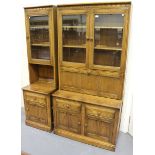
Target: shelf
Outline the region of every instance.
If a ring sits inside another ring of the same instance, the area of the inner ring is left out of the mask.
[[[93,48],[96,49],[101,49],[106,50],[110,50],[119,51],[117,50],[121,51],[123,49],[119,47],[112,47],[100,45],[97,45]]]
[[[63,26],[63,28],[86,28],[86,26]]]
[[[112,27],[108,26],[95,26],[95,29],[123,29],[123,27],[119,26],[121,27],[117,26],[118,27],[110,26]]]
[[[86,45],[84,44],[82,45],[63,45],[63,47],[72,48],[86,48]]]
[[[48,94],[54,91],[55,90],[54,81],[55,80],[49,79],[39,79],[39,80],[23,88],[23,90],[32,91],[30,92],[35,92],[39,93]]]
[[[47,25],[39,25],[35,26],[30,26],[30,29],[48,29],[50,27]]]
[[[49,44],[51,43],[47,42],[42,43],[44,42],[40,43],[32,43],[31,46],[40,46],[47,47],[51,45]]]

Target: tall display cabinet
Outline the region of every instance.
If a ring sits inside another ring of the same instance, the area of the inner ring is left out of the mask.
[[[57,26],[56,19],[56,7],[52,6],[45,6],[43,7],[31,7],[25,8],[26,33],[27,45],[28,64],[29,68],[29,75],[30,85],[23,88],[24,102],[25,106],[26,120],[26,124],[43,130],[49,131],[53,130],[52,104],[52,98],[51,93],[55,91],[57,87],[57,69],[56,65],[57,55],[57,34],[56,30]]]
[[[54,132],[59,135],[63,136],[93,145],[111,150],[115,150],[117,136],[119,129],[122,104],[123,90],[125,71],[127,52],[128,32],[129,26],[130,2],[120,3],[101,3],[87,4],[61,5],[57,7],[58,19],[58,60],[59,82],[59,90],[53,94],[54,110]]]

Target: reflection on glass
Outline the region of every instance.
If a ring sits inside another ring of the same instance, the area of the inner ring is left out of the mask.
[[[96,14],[95,17],[95,28],[94,32],[95,40],[95,46],[104,48],[105,47],[112,47],[121,48],[122,46],[123,28],[124,19],[124,15],[120,14]]]
[[[32,16],[29,18],[30,26],[30,33],[31,49],[31,57],[34,59],[41,59],[48,60],[50,59],[50,55],[49,40],[49,33],[48,20],[48,16],[46,15],[44,16]]]
[[[111,66],[120,67],[121,51],[104,50],[97,49],[94,51],[94,64],[96,65]]]
[[[31,43],[38,43],[49,42],[49,36],[48,21],[48,16],[33,16],[31,17],[30,18],[30,31]]]
[[[80,63],[85,63],[86,55],[86,49],[84,48],[68,48],[64,47],[63,50],[63,61],[73,62]]]
[[[62,19],[63,21],[63,26],[85,26],[86,24],[86,15],[64,15]]]
[[[34,46],[32,46],[31,49],[31,55],[33,59],[42,59],[49,60],[50,58],[50,51],[49,47]]]
[[[86,15],[64,15],[62,19],[63,25],[63,45],[81,45],[81,46],[86,44]]]

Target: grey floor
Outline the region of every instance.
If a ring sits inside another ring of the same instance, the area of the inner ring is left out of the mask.
[[[109,151],[99,148],[68,139],[60,136],[55,135],[55,134],[42,131],[25,125],[25,118],[23,109],[22,108],[21,121],[21,150],[30,154],[31,155],[132,155],[133,153],[133,141],[132,137],[128,134],[123,134],[125,133],[120,132],[117,144],[116,151],[114,152]]]

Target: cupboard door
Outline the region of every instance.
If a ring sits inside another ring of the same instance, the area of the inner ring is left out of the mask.
[[[92,68],[101,69],[114,70],[118,71],[122,65],[123,60],[122,60],[125,55],[121,53],[125,52],[124,44],[125,46],[125,40],[124,33],[126,33],[126,27],[127,25],[125,17],[125,12],[124,11],[116,10],[107,11],[103,10],[99,10],[94,13],[93,12],[91,17],[93,24],[92,23],[91,36],[91,40],[92,44],[91,45],[92,53],[90,57],[90,64]]]
[[[59,99],[54,100],[56,101],[56,127],[59,128],[63,129],[76,133],[80,133],[81,131],[81,104],[76,102],[65,100]]]
[[[43,124],[48,124],[48,117],[47,106],[46,97],[34,94],[29,93],[25,93],[24,97],[25,105],[26,115],[26,119],[31,121]]]
[[[87,54],[88,48],[87,37],[89,32],[88,19],[89,21],[87,11],[81,10],[76,10],[78,11],[71,10],[73,11],[67,10],[69,11],[62,12],[60,11],[59,15],[59,19],[61,19],[59,22],[59,29],[58,33],[59,43],[59,51],[61,52],[60,57],[62,64],[62,65],[67,66],[65,65],[75,66],[73,65],[81,66],[85,66],[87,62]]]
[[[51,25],[53,18],[50,10],[48,9],[44,9],[46,10],[40,10],[35,12],[35,10],[27,10],[26,19],[27,36],[27,40],[29,53],[29,58],[30,62],[34,63],[45,64],[50,64],[52,61],[52,50],[50,46],[51,45],[52,45],[53,40],[52,36],[53,30],[53,25]]]
[[[108,142],[112,142],[112,136],[114,128],[114,121],[115,111],[108,108],[99,107],[91,106],[86,106],[85,124],[85,134],[86,136],[101,140],[108,141]]]

